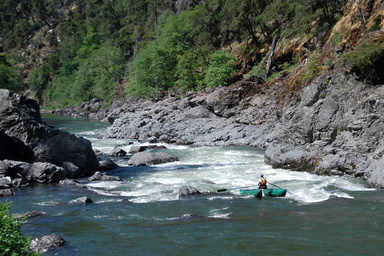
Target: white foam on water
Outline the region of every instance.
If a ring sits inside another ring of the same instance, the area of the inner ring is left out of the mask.
[[[368,190],[363,183],[353,177],[325,176],[320,176],[304,172],[297,172],[281,169],[274,169],[264,164],[263,152],[250,148],[230,147],[226,148],[177,146],[173,145],[165,145],[171,152],[179,156],[180,161],[156,166],[156,170],[148,172],[138,173],[123,182],[99,182],[87,184],[90,188],[100,193],[112,195],[128,196],[130,201],[137,203],[144,203],[156,201],[178,200],[178,192],[181,187],[187,185],[194,187],[202,192],[215,192],[220,189],[227,189],[240,187],[253,186],[257,184],[261,173],[265,176],[269,183],[270,188],[280,187],[288,190],[287,197],[305,203],[312,203],[327,200],[331,196],[347,198],[353,198],[348,192],[353,191],[361,191]],[[239,189],[225,191],[235,195],[239,195]],[[107,142],[98,142],[98,145],[103,145],[106,150]],[[113,144],[124,140],[113,140]],[[214,196],[208,200],[215,200]],[[222,195],[216,198],[223,199]]]

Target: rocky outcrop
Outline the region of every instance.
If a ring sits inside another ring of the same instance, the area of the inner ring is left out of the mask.
[[[276,168],[285,168],[325,175],[340,175],[349,174],[363,177],[372,186],[384,187],[383,157],[384,153],[384,134],[382,129],[384,125],[384,86],[371,86],[357,81],[341,72],[336,72],[332,74],[326,74],[320,77],[309,86],[304,89],[299,102],[286,107],[282,112],[281,118],[268,138],[271,144],[266,151],[265,162]]]
[[[108,119],[114,122],[101,137],[106,138],[116,138],[135,139],[140,141],[153,143],[162,142],[175,144],[194,145],[251,145],[259,147],[265,147],[264,135],[268,134],[276,114],[276,109],[273,103],[277,100],[268,98],[276,96],[264,94],[265,88],[263,81],[255,77],[251,77],[232,86],[213,89],[203,92],[190,92],[184,98],[168,97],[161,101],[155,102],[143,99],[131,98],[112,111]]]
[[[85,118],[89,118],[91,119],[107,121],[106,118],[109,113],[110,110],[102,107],[103,106],[103,102],[97,99],[94,99],[88,102],[85,102],[78,106],[71,106],[63,108],[53,110],[52,113],[55,114],[59,115]]]
[[[15,94],[5,89],[0,89],[0,130],[9,136],[18,139],[30,147],[36,146],[46,135],[48,131],[47,126],[42,120],[40,114],[40,109],[38,103],[32,99]]]
[[[18,95],[4,89],[0,89],[0,161],[0,178],[9,177],[12,181],[12,186],[0,189],[4,193],[9,195],[12,187],[19,187],[35,182],[43,183],[56,182],[66,178],[74,178],[92,175],[99,167],[98,161],[89,141],[63,131],[56,130],[44,123],[41,118],[38,103],[32,99]]]

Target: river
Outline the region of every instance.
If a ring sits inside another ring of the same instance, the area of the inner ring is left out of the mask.
[[[49,184],[39,184],[16,190],[14,196],[0,199],[13,202],[11,212],[18,213],[34,210],[46,212],[45,216],[32,218],[23,225],[23,233],[35,237],[56,233],[67,241],[66,246],[50,251],[45,255],[236,255],[376,255],[384,251],[383,232],[384,192],[367,188],[363,182],[348,176],[341,177],[335,176],[326,177],[280,169],[272,169],[263,162],[264,151],[248,147],[197,147],[166,145],[166,152],[176,155],[181,161],[161,165],[146,167],[128,167],[126,158],[115,159],[121,167],[109,173],[121,177],[123,182],[90,182],[86,179],[79,179],[87,188]],[[45,122],[90,140],[95,149],[108,153],[117,145],[122,145],[127,152],[130,146],[127,140],[107,139],[97,139],[99,135],[109,124],[44,114]],[[283,198],[264,197],[260,199],[239,195],[239,190],[233,189],[221,195],[208,195],[178,200],[178,190],[184,185],[190,185],[203,192],[234,188],[256,184],[260,174],[264,174],[270,183],[288,189],[289,193]],[[89,196],[95,203],[84,205],[69,205],[65,203],[82,196]],[[182,218],[187,214],[194,214],[189,218]],[[129,141],[135,145],[139,142]]]

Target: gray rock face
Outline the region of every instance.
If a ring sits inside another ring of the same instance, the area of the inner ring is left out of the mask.
[[[285,108],[282,117],[268,138],[271,144],[266,151],[265,162],[277,168],[286,168],[326,175],[338,175],[349,174],[362,177],[367,180],[370,185],[384,187],[383,163],[384,145],[384,135],[383,131],[384,123],[384,86],[372,87],[357,81],[338,72],[320,77],[309,86],[303,90],[303,94],[299,103]]]
[[[154,153],[150,152],[140,152],[135,154],[134,154],[128,162],[129,165],[131,165],[135,166],[143,164],[148,165],[162,164],[163,163],[179,161],[177,157],[170,154],[169,153],[161,152]]]
[[[42,121],[39,110],[39,105],[32,99],[18,95],[4,89],[0,89],[0,161],[5,159],[31,163],[36,162],[45,162],[60,166],[64,166],[68,171],[66,172],[58,167],[46,164],[43,168],[41,163],[34,165],[22,166],[19,164],[10,164],[10,162],[3,162],[0,166],[0,177],[4,176],[8,176],[19,185],[23,184],[23,180],[26,176],[29,182],[57,182],[62,178],[62,174],[68,173],[68,178],[74,178],[92,175],[98,167],[98,161],[89,141],[63,131],[54,130]]]
[[[275,116],[274,110],[271,112],[265,111],[269,114],[259,114],[264,107],[270,107],[266,103],[268,98],[262,93],[264,85],[261,80],[252,77],[229,87],[222,87],[204,92],[191,92],[182,99],[170,97],[158,102],[154,102],[142,99],[132,98],[111,112],[112,117],[107,119],[113,120],[112,126],[108,128],[102,136],[104,138],[117,138],[134,139],[144,142],[161,142],[186,145],[191,144],[203,146],[208,145],[251,145],[263,148],[265,144],[264,138],[270,129]]]

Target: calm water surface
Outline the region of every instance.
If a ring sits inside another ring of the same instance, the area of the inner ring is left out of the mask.
[[[183,146],[166,145],[166,151],[179,157],[180,162],[148,167],[127,167],[127,158],[115,159],[121,167],[110,173],[122,177],[123,182],[90,182],[85,179],[79,181],[87,188],[46,184],[37,184],[30,187],[17,190],[13,197],[0,199],[12,201],[12,212],[24,212],[32,210],[47,212],[45,216],[32,218],[23,226],[23,232],[33,237],[40,237],[55,232],[67,241],[66,246],[49,252],[45,255],[380,255],[384,250],[383,228],[384,192],[370,189],[362,182],[350,177],[325,177],[279,169],[273,169],[263,163],[264,151],[246,147],[207,147],[195,148]],[[178,200],[178,189],[184,185],[190,185],[204,192],[227,188],[255,185],[261,172],[271,182],[290,191],[285,198],[265,198],[259,199],[239,195],[237,188],[222,195],[210,195]],[[115,146],[125,144],[127,140],[98,140],[98,136],[109,124],[45,115],[45,122],[91,140],[94,148],[109,153]],[[89,196],[95,203],[86,205],[69,205],[65,203],[82,196]],[[186,214],[193,214],[193,218],[182,218]],[[123,147],[127,152],[130,146]]]

